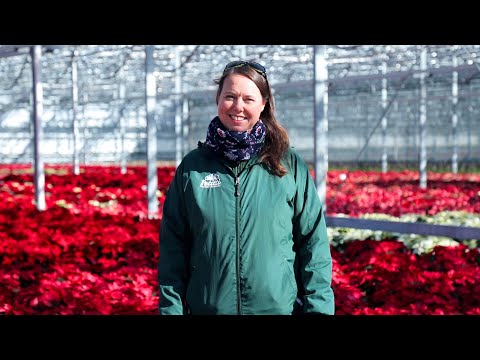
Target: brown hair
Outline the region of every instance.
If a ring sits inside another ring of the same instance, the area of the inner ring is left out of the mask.
[[[260,154],[260,161],[268,167],[272,173],[280,177],[284,176],[287,172],[286,168],[281,164],[281,160],[289,146],[289,139],[287,131],[280,124],[275,115],[274,100],[268,80],[264,76],[248,65],[247,64],[242,66],[236,67],[226,70],[220,78],[214,81],[218,86],[216,97],[217,106],[219,97],[223,88],[225,79],[230,75],[235,73],[243,75],[247,77],[255,83],[266,103],[264,109],[260,115],[262,121],[266,127],[266,135],[265,142]]]

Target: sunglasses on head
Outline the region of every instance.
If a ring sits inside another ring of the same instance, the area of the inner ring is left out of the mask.
[[[246,61],[234,61],[229,63],[225,66],[224,73],[228,70],[233,68],[240,67],[246,65],[250,66],[252,68],[266,78],[266,68],[260,64],[256,62]]]

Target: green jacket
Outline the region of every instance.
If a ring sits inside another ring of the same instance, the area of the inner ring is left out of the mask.
[[[160,231],[160,255],[158,265],[158,278],[160,294],[159,314],[290,314],[299,312],[334,314],[334,295],[331,287],[332,271],[332,262],[324,215],[320,201],[306,164],[294,149],[289,149],[286,158],[292,164],[287,175],[280,177],[270,174],[256,157],[240,163],[244,166],[235,166],[201,146],[186,155],[178,168],[168,191],[164,205]]]

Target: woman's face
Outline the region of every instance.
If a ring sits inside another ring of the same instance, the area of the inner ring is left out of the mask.
[[[251,130],[253,126],[257,123],[264,108],[266,104],[261,95],[260,91],[252,80],[247,77],[240,74],[230,74],[224,81],[223,87],[218,99],[218,116],[223,125],[229,130],[236,131],[242,131]]]

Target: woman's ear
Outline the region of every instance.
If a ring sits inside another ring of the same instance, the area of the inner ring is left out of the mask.
[[[261,113],[262,112],[263,112],[267,103],[267,101],[263,100],[263,105]]]

